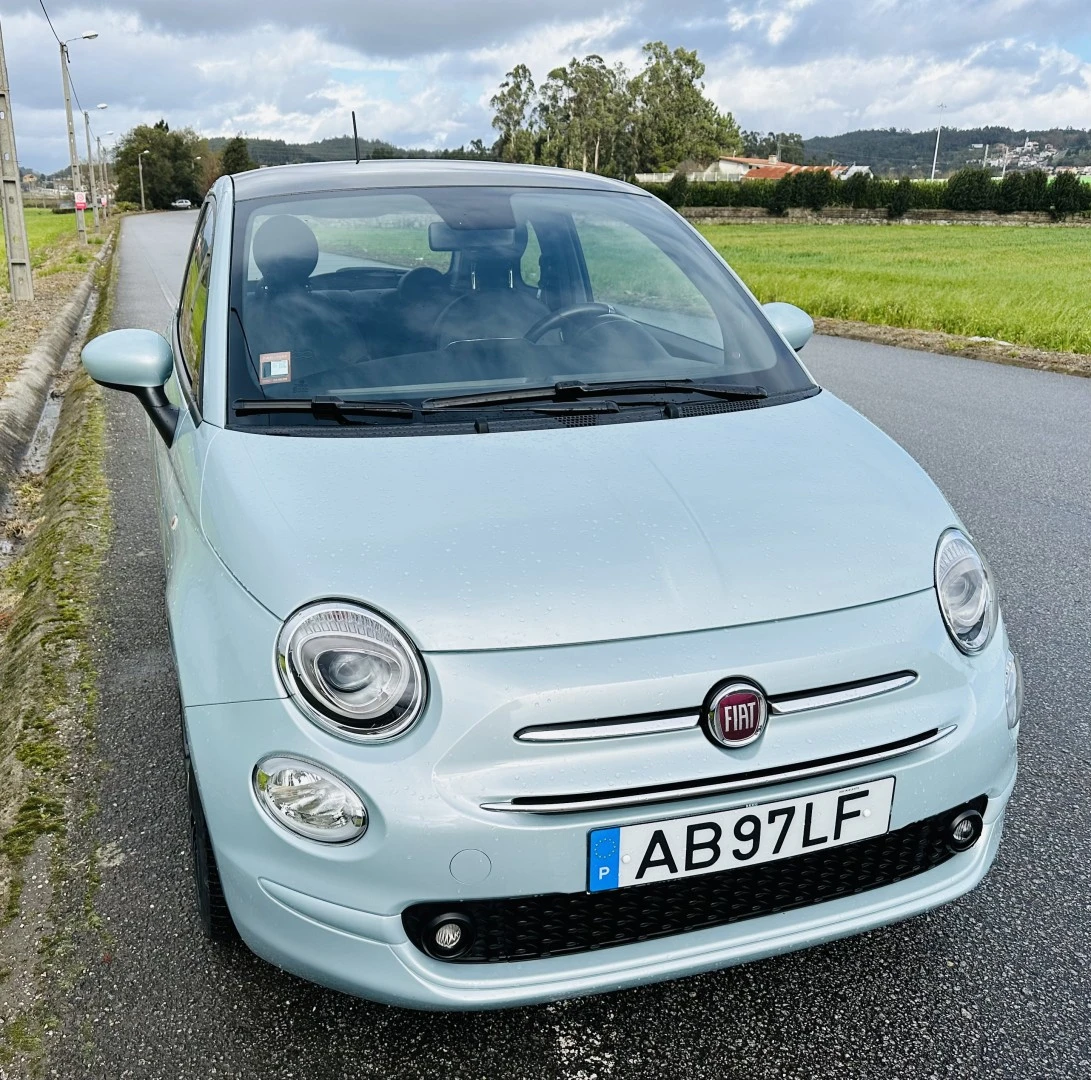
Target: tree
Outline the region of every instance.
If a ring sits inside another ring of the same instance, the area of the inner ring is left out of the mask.
[[[140,200],[140,182],[141,168],[137,159],[142,159],[145,205],[153,209],[166,209],[173,200],[181,198],[199,201],[203,195],[201,177],[202,140],[190,129],[172,131],[163,119],[152,125],[140,125],[121,138],[115,151],[114,171],[117,181],[117,200],[139,204]]]
[[[804,151],[803,138],[799,133],[769,132],[765,135],[756,131],[745,131],[741,133],[742,153],[750,157],[768,157],[775,156],[782,162],[798,164],[804,164]]]
[[[225,144],[220,154],[221,168],[222,174],[229,175],[253,170],[258,167],[251,159],[247,143],[242,134],[238,133]]]
[[[533,134],[530,128],[535,91],[535,87],[530,70],[525,64],[519,64],[507,74],[498,91],[489,101],[494,111],[492,125],[500,134],[499,156],[503,161],[532,163],[534,159]]]
[[[566,67],[552,70],[539,91],[535,117],[538,134],[538,157],[541,162],[598,173],[618,173],[616,153],[629,118],[628,78],[623,66],[608,67],[600,56],[592,54],[581,61],[573,58]]]
[[[660,171],[673,168],[686,158],[709,162],[723,154],[738,153],[742,144],[738,126],[730,113],[722,114],[714,103],[705,96],[702,78],[706,69],[695,52],[677,48],[672,52],[663,41],[655,41],[644,45],[645,67],[630,83],[636,118],[637,155],[640,171]]]

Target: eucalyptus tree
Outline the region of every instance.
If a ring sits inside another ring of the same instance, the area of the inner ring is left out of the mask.
[[[531,127],[534,117],[535,85],[529,68],[524,64],[518,64],[506,75],[497,92],[490,100],[490,105],[494,111],[492,125],[500,133],[498,157],[505,161],[530,163],[534,161],[534,135]]]
[[[644,45],[645,68],[632,79],[631,88],[635,112],[638,161],[641,170],[659,171],[673,168],[685,160],[710,161],[723,154],[738,153],[742,146],[739,127],[730,113],[722,113],[706,95],[702,81],[706,69],[696,52],[679,48],[672,50],[661,40]]]

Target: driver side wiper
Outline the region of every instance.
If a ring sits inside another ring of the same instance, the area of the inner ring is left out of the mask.
[[[413,406],[405,402],[347,400],[332,396],[317,396],[307,399],[236,399],[233,404],[234,411],[239,415],[275,412],[308,412],[320,418],[340,419],[352,415],[388,416],[410,418],[415,414]]]
[[[767,397],[767,391],[761,386],[726,386],[681,379],[671,380],[580,382],[558,382],[550,386],[523,388],[501,391],[427,399],[421,406],[425,411],[544,400],[563,402],[594,396],[617,396],[672,393],[693,393],[729,400],[753,400]]]

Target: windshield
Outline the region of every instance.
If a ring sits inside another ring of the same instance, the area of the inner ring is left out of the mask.
[[[657,200],[636,194],[579,190],[461,186],[314,194],[236,204],[229,349],[229,405],[232,424],[277,428],[345,422],[345,411],[328,408],[328,401],[399,403],[399,408],[368,412],[367,425],[426,423],[431,402],[470,395],[475,415],[488,405],[509,416],[535,407],[508,401],[482,402],[492,393],[568,383],[655,383],[659,400],[671,393],[662,383],[685,379],[706,386],[760,390],[769,401],[813,388],[793,354],[759,316],[756,305],[691,229]],[[447,401],[442,422],[459,420],[460,402]],[[325,409],[304,408],[316,398],[327,399]],[[290,400],[295,410],[266,407]]]

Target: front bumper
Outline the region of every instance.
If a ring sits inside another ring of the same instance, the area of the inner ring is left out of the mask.
[[[321,984],[384,1002],[416,1008],[477,1009],[520,1005],[598,992],[719,968],[847,936],[928,910],[969,890],[984,876],[994,858],[1016,769],[1015,735],[1007,729],[1002,677],[1006,648],[1002,628],[985,653],[969,661],[949,644],[931,591],[864,608],[754,627],[557,649],[427,656],[432,695],[425,716],[409,734],[388,744],[364,747],[338,740],[313,726],[285,699],[186,708],[189,744],[229,906],[246,944],[271,962]],[[676,817],[808,794],[885,777],[896,778],[890,830],[897,830],[983,795],[988,797],[984,833],[974,848],[916,876],[855,895],[718,927],[571,955],[491,964],[452,964],[425,956],[408,938],[401,914],[413,905],[584,891],[590,829]],[[551,723],[691,705],[724,675],[747,675],[775,695],[909,668],[921,676],[912,687],[880,698],[774,719],[758,744],[726,754],[696,730],[580,744],[531,746],[512,738],[527,722]],[[557,791],[598,790],[649,781],[691,779],[759,765],[781,765],[952,725],[950,736],[895,759],[761,789],[657,804],[550,815],[492,812],[482,807],[499,799]],[[293,754],[325,764],[355,785],[369,807],[370,828],[358,842],[343,846],[314,844],[278,828],[256,805],[250,784],[254,764],[268,753]]]

